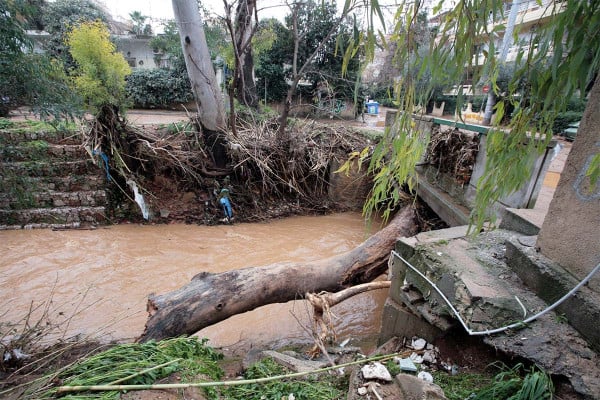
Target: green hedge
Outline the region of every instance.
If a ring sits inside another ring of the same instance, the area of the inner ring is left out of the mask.
[[[129,97],[134,102],[134,107],[143,108],[167,108],[175,104],[182,103],[186,103],[193,100],[193,96],[188,78],[185,72],[171,69],[154,69],[150,70],[138,69],[127,77],[126,89]]]
[[[555,120],[553,125],[552,130],[554,134],[559,134],[563,132],[567,128],[568,128],[571,123],[576,122],[581,120],[584,112],[576,111],[566,111],[558,114]]]

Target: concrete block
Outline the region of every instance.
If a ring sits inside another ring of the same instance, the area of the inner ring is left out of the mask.
[[[456,203],[454,199],[446,193],[438,189],[427,182],[425,178],[420,178],[417,191],[417,195],[426,202],[433,211],[446,223],[451,226],[467,225],[469,222],[469,218],[470,212],[467,208]]]
[[[431,343],[443,335],[443,331],[430,324],[429,322],[405,309],[403,306],[388,298],[384,306],[382,317],[382,327],[378,341],[379,345],[383,344],[393,337],[405,337],[409,338],[417,336],[426,340]]]
[[[553,303],[578,284],[578,280],[558,264],[536,251],[535,247],[528,245],[524,245],[521,239],[517,237],[506,240],[506,253],[507,265],[516,272],[520,279],[542,299],[549,304]],[[598,329],[598,321],[600,321],[600,300],[594,291],[584,285],[576,294],[557,307],[556,311],[564,315],[569,322],[588,342],[596,351],[600,351],[600,329]]]
[[[541,228],[545,214],[539,210],[507,208],[505,213],[503,215],[499,228],[514,231],[526,235],[537,235]]]

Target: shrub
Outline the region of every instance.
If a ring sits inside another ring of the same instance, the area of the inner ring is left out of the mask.
[[[566,111],[557,115],[555,120],[553,126],[552,130],[554,134],[558,134],[562,132],[567,128],[568,128],[571,123],[581,120],[582,116],[583,116],[583,112],[579,111]]]
[[[170,105],[177,103],[185,103],[193,100],[193,96],[189,80],[185,74],[177,70],[169,69],[155,69],[153,70],[136,70],[127,78],[126,89],[128,95],[136,107],[147,108],[166,108]]]
[[[67,35],[67,43],[70,53],[77,65],[73,73],[73,80],[76,88],[86,103],[93,108],[100,108],[106,105],[123,106],[125,101],[125,77],[132,71],[122,55],[117,51],[115,46],[110,40],[110,34],[106,25],[99,21],[83,23],[73,28]]]

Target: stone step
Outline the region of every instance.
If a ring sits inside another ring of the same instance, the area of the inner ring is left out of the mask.
[[[494,260],[481,260],[486,254],[477,252],[477,247],[470,242],[468,237],[456,237],[449,240],[445,237],[437,241],[423,242],[412,242],[406,246],[411,247],[410,256],[404,258],[435,283],[474,329],[487,329],[506,322],[516,321],[523,317],[523,309],[519,301],[514,298],[508,285],[503,282],[502,277],[505,268],[496,268]],[[434,315],[453,317],[444,300],[418,273],[401,264],[406,281],[421,294],[426,294],[426,300]],[[413,300],[408,297],[411,291],[401,290],[391,292],[400,295],[396,298],[392,297],[395,301],[408,303],[409,308],[414,307],[413,312],[419,312]]]
[[[105,176],[101,174],[101,171],[95,171],[96,173],[89,175],[78,175],[49,177],[11,176],[0,176],[0,192],[7,193],[43,192],[50,191],[64,192],[91,191],[104,189],[107,181]]]
[[[106,205],[107,196],[105,190],[90,190],[86,191],[56,192],[58,191],[29,192],[14,193],[12,196],[7,194],[0,194],[0,208],[13,210],[27,208],[54,208],[67,206],[68,207],[79,207],[83,206],[90,207],[102,206]]]
[[[410,267],[414,267],[432,281],[450,301],[473,334],[480,335],[485,343],[508,356],[528,360],[554,376],[562,376],[569,380],[575,391],[587,398],[600,398],[600,357],[578,331],[567,320],[564,314],[548,311],[526,324],[520,322],[547,309],[548,304],[527,287],[521,278],[508,264],[510,243],[526,242],[529,237],[511,231],[499,230],[482,233],[474,237],[458,237],[458,231],[436,237],[432,235],[401,240],[397,244],[390,271],[392,283],[388,300],[390,304],[401,304],[413,314],[427,321],[441,331],[447,331],[453,326],[460,326],[454,313],[432,286]],[[389,306],[383,313],[391,321],[397,321],[402,317]],[[595,314],[581,302],[571,304],[585,309],[592,320],[597,321]],[[553,302],[566,293],[570,287],[554,291]],[[489,331],[514,324],[512,328],[493,333]],[[586,297],[585,291],[576,296]]]
[[[86,175],[95,173],[99,173],[99,168],[93,160],[89,159],[84,160],[50,162],[34,161],[29,161],[7,162],[3,163],[1,173],[4,178],[29,176],[38,177],[80,175]]]
[[[0,157],[4,162],[35,161],[63,160],[65,161],[86,159],[87,153],[83,146],[74,144],[68,145],[61,145],[53,144],[43,141],[28,141],[18,145],[9,145],[0,149]]]
[[[61,226],[76,224],[92,224],[105,223],[107,219],[105,212],[105,207],[69,207],[47,208],[36,208],[20,210],[0,210],[0,225],[5,229],[17,229],[38,227]]]
[[[23,142],[39,141],[43,141],[54,144],[80,145],[82,141],[81,133],[74,131],[56,131],[52,130],[33,132],[21,129],[8,129],[6,130],[0,130],[0,144],[5,145],[17,145]]]

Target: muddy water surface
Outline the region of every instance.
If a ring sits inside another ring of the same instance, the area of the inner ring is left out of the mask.
[[[0,322],[17,321],[27,314],[30,307],[52,300],[50,309],[54,319],[68,318],[68,335],[79,333],[105,335],[110,338],[124,340],[134,338],[142,332],[146,318],[145,305],[148,294],[166,292],[180,287],[201,271],[218,272],[251,266],[259,266],[284,261],[309,261],[348,251],[366,238],[367,230],[360,214],[346,213],[331,216],[295,217],[266,223],[225,226],[165,225],[119,225],[92,230],[64,231],[38,230],[0,232]],[[291,342],[310,341],[303,325],[309,326],[308,312],[302,301],[270,305],[228,319],[198,333],[208,338],[213,346],[245,347],[252,343]],[[387,294],[387,289],[356,297],[333,308],[339,338],[373,338],[379,330],[381,308]]]

